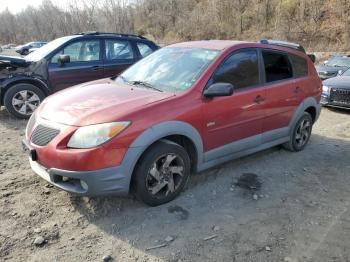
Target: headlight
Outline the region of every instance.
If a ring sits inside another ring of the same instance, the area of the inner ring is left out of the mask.
[[[128,120],[123,122],[116,122],[100,124],[93,125],[81,127],[77,129],[70,139],[67,146],[71,148],[90,148],[95,147],[104,143],[111,139],[123,131],[127,127],[131,124]]]
[[[329,93],[330,89],[328,86],[324,86],[324,84],[322,88],[323,93]]]
[[[343,74],[343,70],[338,70],[338,76],[342,75]]]

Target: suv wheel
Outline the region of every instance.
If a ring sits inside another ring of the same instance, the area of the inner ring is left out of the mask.
[[[182,146],[167,140],[161,140],[153,145],[144,155],[136,168],[133,179],[133,189],[134,193],[138,199],[151,206],[156,206],[173,200],[183,189],[188,179],[190,172],[190,159],[188,154]]]
[[[294,152],[303,150],[308,142],[310,138],[312,130],[313,121],[311,116],[309,113],[305,112],[303,114],[296,124],[291,135],[290,136],[290,141],[282,145],[289,150]]]
[[[31,115],[36,109],[45,97],[45,95],[42,90],[35,86],[31,84],[24,83],[20,83],[13,86],[9,88],[9,90],[5,93],[4,98],[4,104],[9,113],[19,118],[28,119]]]

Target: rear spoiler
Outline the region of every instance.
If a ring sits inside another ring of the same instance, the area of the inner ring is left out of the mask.
[[[309,58],[310,58],[313,63],[317,62],[316,61],[316,56],[313,54],[307,54]]]

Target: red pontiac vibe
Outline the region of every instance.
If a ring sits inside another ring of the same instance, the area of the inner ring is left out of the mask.
[[[132,192],[137,198],[150,205],[158,205],[172,200],[181,192],[191,172],[201,171],[229,160],[281,144],[291,151],[300,151],[305,147],[311,135],[312,127],[320,113],[321,82],[311,60],[300,45],[286,42],[263,40],[258,43],[214,40],[180,43],[163,48],[140,61],[115,78],[99,80],[83,84],[64,90],[46,98],[29,120],[23,145],[30,153],[30,164],[35,173],[57,187],[72,193],[91,196],[111,194],[124,195]]]

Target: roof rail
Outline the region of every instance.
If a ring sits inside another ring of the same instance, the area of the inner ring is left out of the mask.
[[[300,51],[306,53],[304,47],[302,45],[295,43],[283,41],[275,40],[261,39],[260,42],[262,44],[273,45],[285,47],[295,49]]]
[[[140,35],[133,34],[119,33],[106,32],[90,31],[85,31],[87,32],[83,32],[76,34],[79,35],[112,35],[124,37],[133,37],[143,39],[147,39],[144,36]]]

